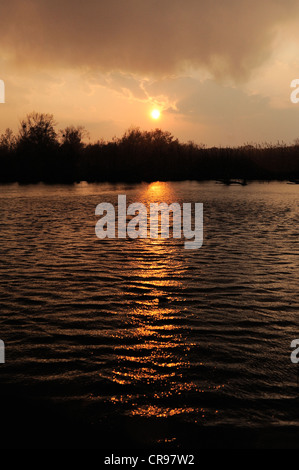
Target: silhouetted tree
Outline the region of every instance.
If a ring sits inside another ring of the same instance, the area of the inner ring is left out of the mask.
[[[27,145],[45,148],[52,147],[57,144],[57,135],[55,129],[56,124],[53,115],[47,114],[34,113],[29,114],[25,119],[21,121],[20,125],[18,141],[18,145]]]
[[[10,128],[7,128],[5,132],[5,133],[0,136],[0,149],[3,151],[9,152],[15,150],[17,142],[17,139]]]
[[[83,139],[88,136],[88,132],[86,130],[83,126],[73,127],[75,126],[70,126],[62,130],[61,129],[59,133],[60,141],[60,165],[59,169],[60,177],[65,181],[74,181],[77,179],[81,180],[83,171],[82,169],[83,153],[85,146]]]
[[[56,155],[58,147],[57,135],[55,129],[55,121],[53,115],[47,114],[42,114],[33,112],[20,122],[19,134],[17,138],[16,153],[17,172],[19,173],[19,180],[22,182],[35,182],[52,180],[58,177],[56,161]]]
[[[80,150],[82,149],[84,145],[83,140],[85,138],[89,135],[85,127],[81,126],[76,127],[72,126],[70,126],[61,131],[60,129],[60,141],[62,146],[68,147],[74,150]]]

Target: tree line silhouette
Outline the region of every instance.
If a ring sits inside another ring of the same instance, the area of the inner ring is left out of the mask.
[[[283,144],[245,145],[240,147],[210,148],[190,142],[182,143],[168,132],[157,129],[150,131],[143,131],[138,128],[131,128],[120,138],[115,138],[109,142],[102,140],[88,144],[84,142],[88,134],[85,128],[71,126],[57,132],[54,117],[48,114],[31,113],[21,122],[17,136],[9,128],[0,137],[0,183],[20,182],[25,184],[42,182],[47,183],[70,183],[83,181],[92,182],[132,182],[166,180],[220,180],[229,184],[233,180],[240,180],[244,182],[252,180],[290,180],[299,183],[299,141],[292,145]]]

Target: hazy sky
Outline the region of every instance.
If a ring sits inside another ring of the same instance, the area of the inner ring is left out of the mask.
[[[16,131],[20,118],[32,111],[53,113],[60,128],[68,124],[85,125],[90,132],[92,141],[99,138],[110,139],[115,135],[119,136],[132,125],[147,129],[158,127],[172,132],[183,141],[191,140],[209,145],[237,145],[249,142],[283,141],[290,142],[299,137],[299,105],[290,103],[291,80],[299,77],[299,0],[50,0],[0,0],[0,78],[6,83],[6,104],[0,106],[0,132],[11,126]],[[161,119],[154,122],[150,114],[155,107],[162,111]]]

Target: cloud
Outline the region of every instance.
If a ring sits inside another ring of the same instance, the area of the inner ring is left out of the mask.
[[[208,80],[201,84],[192,78],[180,79],[180,88],[185,82],[188,93],[180,97],[176,104],[177,112],[181,113],[190,119],[202,119],[215,121],[216,120],[221,122],[229,120],[230,123],[233,119],[246,119],[250,116],[256,117],[269,110],[269,99],[258,95],[249,95],[240,89],[229,86],[223,86],[212,80]]]
[[[120,71],[152,77],[159,77],[181,72],[188,67],[205,67],[216,77],[230,77],[236,80],[246,79],[252,71],[270,56],[276,31],[297,15],[299,9],[297,0],[208,0],[84,0],[12,0],[8,1],[0,0],[0,24],[1,38],[0,53],[10,58],[17,66],[58,67],[70,68],[79,67],[105,72]]]
[[[117,72],[111,72],[113,73],[99,74],[88,74],[87,79],[91,84],[103,86],[122,94],[129,98],[132,98],[143,101],[148,101],[148,96],[144,89],[144,81],[138,77],[130,74],[126,74]]]

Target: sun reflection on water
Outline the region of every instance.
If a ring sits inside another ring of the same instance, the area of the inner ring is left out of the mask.
[[[167,203],[176,202],[176,194],[173,186],[166,182],[155,182],[145,186],[147,187],[140,192],[140,198],[143,203]]]
[[[203,387],[200,378],[200,368],[205,366],[201,363],[194,364],[192,356],[193,347],[198,347],[190,334],[190,326],[187,318],[190,314],[185,303],[186,276],[188,269],[188,259],[178,240],[170,239],[138,239],[127,248],[130,254],[125,258],[128,264],[129,276],[126,286],[127,291],[125,316],[124,318],[125,328],[112,335],[119,346],[115,346],[113,366],[109,372],[109,378],[120,391],[111,397],[110,402],[117,409],[118,404],[122,403],[126,409],[125,413],[132,416],[151,417],[175,417],[183,414],[194,420],[203,420],[207,413],[202,408],[201,397],[208,385]],[[160,182],[140,186],[135,199],[149,207],[150,203],[165,203],[169,204],[180,201],[172,184]],[[198,374],[190,372],[194,367]]]
[[[143,253],[140,257],[130,259],[131,283],[129,287],[133,290],[142,287],[144,293],[132,300],[132,307],[127,314],[127,322],[130,341],[126,341],[125,351],[117,351],[117,364],[112,373],[112,380],[119,385],[133,388],[135,392],[135,399],[130,400],[131,406],[130,414],[150,417],[173,416],[184,413],[195,413],[194,409],[184,405],[179,408],[173,408],[166,403],[187,391],[199,389],[194,382],[185,383],[185,373],[190,367],[188,352],[192,344],[187,340],[186,329],[183,320],[184,311],[173,303],[177,293],[182,289],[186,265],[184,258],[176,246],[165,243],[159,239],[152,243],[147,240],[140,241]],[[153,191],[154,197],[164,192],[165,185],[156,184],[148,191]],[[157,403],[153,406],[146,405],[149,397]],[[134,402],[140,403],[135,407]]]

